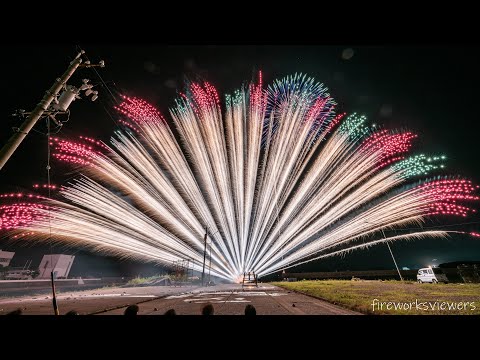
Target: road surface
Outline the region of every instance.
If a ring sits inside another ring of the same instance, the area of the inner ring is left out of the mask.
[[[169,309],[174,309],[178,315],[199,315],[203,306],[207,303],[211,303],[214,307],[215,315],[243,315],[246,304],[252,304],[256,309],[258,315],[352,315],[360,314],[315,298],[293,292],[268,284],[261,284],[257,287],[242,288],[239,284],[224,284],[208,287],[191,286],[187,287],[161,286],[124,288],[120,287],[61,293],[56,297],[61,315],[71,310],[75,310],[82,315],[90,314],[95,315],[121,315],[129,304],[139,304],[139,315],[162,315]],[[51,296],[29,296],[18,298],[0,298],[0,314],[4,314],[21,307],[24,314],[53,315]]]

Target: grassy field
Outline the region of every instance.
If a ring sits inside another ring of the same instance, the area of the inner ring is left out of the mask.
[[[272,284],[291,290],[314,296],[319,298],[365,314],[398,314],[421,315],[457,315],[461,314],[480,315],[480,284],[420,284],[413,282],[385,281],[320,280],[316,281],[276,282]]]

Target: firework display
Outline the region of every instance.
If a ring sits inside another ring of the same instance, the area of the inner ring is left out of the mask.
[[[368,126],[366,117],[358,114],[335,114],[336,104],[323,85],[303,75],[287,77],[264,89],[261,74],[259,81],[234,92],[223,101],[210,83],[190,83],[177,100],[167,121],[156,108],[141,99],[126,97],[116,108],[122,118],[109,144],[87,137],[74,140],[57,137],[49,139],[55,158],[78,167],[82,175],[64,187],[56,188],[63,199],[30,198],[22,194],[3,194],[10,202],[0,207],[0,227],[28,240],[50,239],[66,243],[86,245],[96,251],[171,265],[175,261],[186,259],[193,260],[195,269],[201,271],[204,247],[203,237],[207,226],[211,250],[211,274],[236,282],[244,272],[254,271],[261,276],[305,262],[388,241],[447,236],[446,230],[419,230],[385,238],[381,237],[381,229],[400,229],[406,225],[419,225],[426,217],[449,215],[464,217],[473,212],[472,203],[478,199],[476,186],[466,179],[437,175],[445,159],[445,155],[410,154],[417,135],[408,131],[394,131]]]

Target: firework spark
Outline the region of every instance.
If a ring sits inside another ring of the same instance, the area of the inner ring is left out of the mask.
[[[410,132],[379,130],[366,126],[366,117],[355,114],[345,117],[334,113],[336,104],[324,86],[305,76],[295,75],[276,82],[265,91],[261,80],[226,96],[224,113],[217,90],[209,83],[191,83],[170,112],[173,128],[153,106],[140,99],[125,97],[117,109],[123,117],[110,145],[88,137],[75,141],[53,138],[49,142],[55,149],[55,158],[81,167],[83,176],[59,191],[65,200],[49,200],[47,205],[23,202],[1,207],[1,228],[17,229],[21,234],[90,246],[96,250],[170,265],[175,260],[192,259],[200,271],[203,259],[203,234],[207,225],[212,244],[212,275],[235,281],[245,271],[254,271],[261,276],[308,261],[388,241],[446,236],[446,231],[420,231],[378,240],[378,231],[420,222],[429,216],[448,215],[465,216],[474,211],[467,204],[477,199],[475,186],[468,180],[448,177],[411,181],[443,167],[444,156],[408,155],[416,135]]]

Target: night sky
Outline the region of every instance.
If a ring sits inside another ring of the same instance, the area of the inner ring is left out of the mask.
[[[92,62],[104,59],[107,68],[97,70],[115,96],[120,93],[143,98],[156,105],[164,115],[173,104],[177,89],[181,89],[184,79],[206,79],[216,86],[220,93],[230,92],[262,70],[266,82],[297,72],[307,73],[328,86],[331,94],[339,104],[338,111],[365,113],[371,122],[389,128],[407,129],[419,134],[411,153],[447,154],[446,169],[441,174],[462,175],[480,184],[478,133],[480,121],[477,106],[480,95],[480,52],[478,47],[400,46],[390,47],[332,46],[187,46],[105,44],[81,44]],[[10,115],[17,109],[32,110],[55,79],[63,73],[76,52],[76,45],[39,45],[2,47],[10,55],[3,58],[2,117],[0,124],[0,145],[5,144],[12,132],[12,127],[21,125],[21,120]],[[47,146],[45,121],[39,121],[33,130],[0,172],[0,193],[31,190],[34,183],[46,183]],[[400,267],[415,267],[461,260],[480,260],[480,238],[455,236],[444,240],[436,239],[396,243],[391,246]],[[105,88],[98,86],[100,99],[93,103],[88,100],[78,100],[72,103],[70,121],[63,126],[60,135],[67,138],[84,135],[107,140],[114,129],[116,117],[113,100]],[[116,259],[91,254],[78,248],[64,250],[57,246],[53,252],[75,253],[79,257],[71,271],[80,273],[86,268],[97,275],[126,275],[157,272],[158,267],[131,262],[117,263]],[[380,245],[375,248],[305,266],[301,270],[329,270],[394,268],[386,245]],[[426,222],[425,227],[446,224],[445,228],[480,232],[480,216],[465,218],[438,219]],[[42,254],[50,251],[49,247],[39,246],[20,248],[0,240],[0,249],[18,251],[13,266],[21,266],[26,259],[40,259]],[[52,183],[61,184],[76,176],[66,166],[52,162]],[[82,78],[90,78],[94,84],[100,81],[91,70],[80,70],[68,83],[79,87]],[[468,222],[474,224],[454,225]]]

